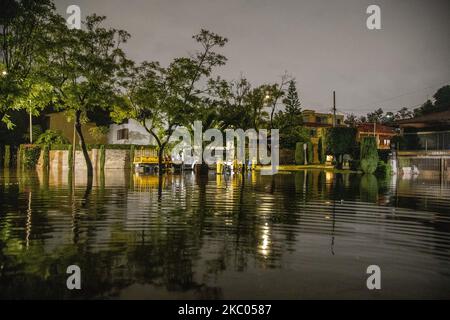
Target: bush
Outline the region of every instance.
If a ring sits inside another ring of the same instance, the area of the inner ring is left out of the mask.
[[[303,148],[304,143],[302,142],[298,142],[296,143],[295,154],[295,163],[298,165],[303,165],[305,161],[304,156],[304,146]]]
[[[343,165],[343,154],[351,154],[352,148],[356,142],[356,129],[348,127],[335,127],[331,128],[328,128],[326,134],[326,142],[327,154],[333,155],[336,165],[337,169],[342,169]]]
[[[360,162],[361,168],[364,173],[370,174],[374,173],[377,168],[378,164],[378,159],[379,161],[375,137],[364,137],[361,143]]]
[[[35,169],[39,159],[41,150],[41,147],[37,145],[21,145],[20,148],[20,154],[21,158],[20,159],[24,168],[29,169]]]
[[[324,164],[326,161],[325,149],[322,136],[321,138],[320,136],[318,143],[318,156],[320,164]]]
[[[378,150],[378,153],[379,159],[385,162],[388,162],[390,154],[391,154],[391,150],[387,149],[389,150]]]
[[[36,141],[36,144],[53,145],[53,144],[60,145],[68,144],[69,142],[70,141],[59,132],[51,130],[47,130],[42,134],[40,135]]]
[[[314,160],[314,153],[313,144],[310,142],[308,142],[307,145],[307,156],[308,164],[312,164]]]
[[[355,171],[361,170],[360,169],[360,162],[361,161],[357,160],[351,159],[353,160],[349,160],[349,164],[350,170]]]
[[[392,173],[392,168],[390,164],[380,160],[378,163],[377,170],[376,168],[375,174],[380,177],[387,177],[391,175]]]

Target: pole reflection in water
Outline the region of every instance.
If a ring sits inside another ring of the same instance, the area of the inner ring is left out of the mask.
[[[376,177],[317,170],[262,176],[257,173],[230,175],[198,175],[191,173],[156,175],[140,175],[107,170],[94,178],[90,187],[81,173],[70,179],[68,173],[50,172],[46,175],[31,172],[20,176],[14,171],[3,172],[0,179],[0,298],[225,298],[446,298],[450,297],[450,188],[436,180],[390,178],[384,181]],[[378,264],[387,276],[384,283],[386,289],[375,294],[365,288],[365,269],[372,264]],[[67,291],[65,284],[67,266],[76,263],[83,272],[83,292]]]

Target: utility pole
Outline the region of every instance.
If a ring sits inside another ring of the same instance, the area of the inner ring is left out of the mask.
[[[333,91],[333,127],[336,127],[336,98],[335,91]]]

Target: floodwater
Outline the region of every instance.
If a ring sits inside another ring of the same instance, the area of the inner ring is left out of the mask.
[[[119,170],[106,172],[96,177],[92,189],[85,189],[84,173],[77,173],[75,182],[69,184],[66,173],[53,173],[0,171],[0,299],[7,299],[234,299],[309,299],[450,298],[450,185],[449,181],[393,178],[381,180],[376,177],[318,171],[304,171],[267,176],[256,174],[225,176],[196,176],[191,173],[165,175],[161,180],[156,176],[140,176]],[[68,290],[66,285],[68,265],[78,265],[81,271],[81,290]],[[369,265],[378,265],[381,271],[381,290],[369,290],[366,285]]]

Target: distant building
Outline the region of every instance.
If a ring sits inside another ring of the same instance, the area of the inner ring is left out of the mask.
[[[398,152],[399,168],[416,166],[422,176],[437,176],[450,178],[450,110],[447,111],[432,113],[410,119],[400,120],[395,123],[400,127],[401,135],[397,148]]]
[[[120,124],[111,124],[108,131],[107,139],[109,144],[125,144],[148,145],[152,145],[156,144],[153,138],[140,123],[131,119],[129,119]]]
[[[390,149],[392,139],[397,135],[395,128],[377,123],[363,123],[358,125],[357,126],[357,141],[361,141],[363,137],[371,136],[375,136],[377,147],[379,149],[386,150]]]
[[[82,125],[82,131],[87,144],[124,144],[147,145],[154,145],[154,139],[145,129],[145,128],[136,121],[131,119],[129,119],[120,124],[111,124],[107,133],[102,135],[100,134],[94,134],[92,129],[96,127],[96,123],[89,122]],[[73,139],[74,121],[68,121],[67,116],[62,112],[56,112],[46,115],[46,129],[60,132],[64,136],[72,143]]]
[[[446,151],[450,150],[450,110],[446,111],[434,113],[409,119],[400,120],[395,123],[400,127],[403,143],[398,147],[402,150],[442,150]]]
[[[303,110],[302,115],[303,125],[309,130],[312,144],[313,144],[313,151],[314,155],[313,158],[313,162],[315,163],[319,162],[318,153],[318,145],[320,137],[324,137],[327,128],[333,127],[333,117],[334,117],[332,113],[323,113],[317,112],[313,110]],[[336,115],[336,126],[344,126],[344,115]]]

